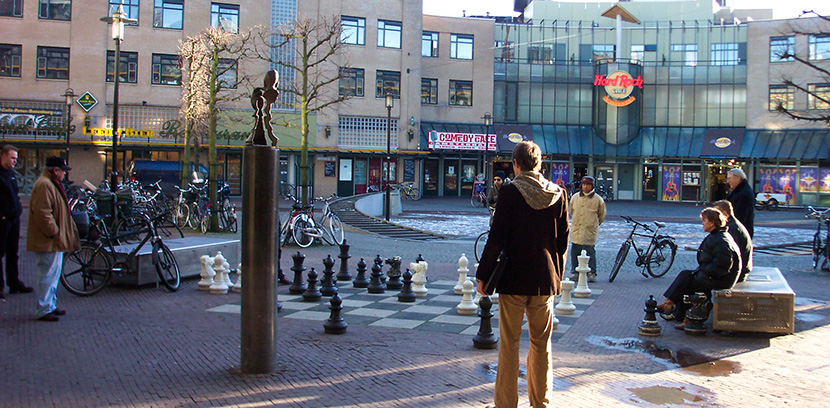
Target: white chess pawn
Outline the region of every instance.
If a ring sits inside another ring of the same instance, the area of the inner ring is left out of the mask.
[[[573,296],[578,297],[588,297],[591,295],[591,291],[588,286],[587,277],[587,273],[590,272],[590,268],[588,267],[588,263],[590,258],[585,250],[582,250],[581,255],[578,256],[578,265],[576,270],[579,274],[578,283],[576,288],[573,292]]]
[[[201,279],[198,283],[198,290],[205,291],[210,290],[210,286],[214,283],[214,277],[216,273],[210,265],[211,261],[211,257],[208,255],[204,255],[200,257],[200,261],[202,270],[200,274]]]
[[[228,272],[225,268],[225,264],[223,263],[216,262],[216,268],[215,266],[216,275],[214,279],[214,284],[210,288],[210,293],[215,295],[224,294],[228,294],[229,287],[226,282],[224,274],[227,274]]]
[[[234,293],[235,292],[240,293],[242,292],[242,270],[241,263],[239,263],[237,269],[238,279],[233,288]]]
[[[426,297],[428,290],[425,285],[426,285],[425,262],[418,262],[416,263],[410,263],[410,269],[415,271],[413,278],[413,291],[416,295],[416,297]]]
[[[222,254],[220,250],[215,257],[215,262],[216,266],[221,265],[224,271],[223,276],[224,282],[227,286],[230,291],[233,291],[234,285],[231,281],[229,277],[230,271],[230,265],[226,258]]]
[[[457,284],[453,288],[455,294],[462,294],[464,282],[467,280],[468,266],[468,260],[465,254],[463,252],[462,255],[459,259],[458,263],[459,267],[458,270],[459,276]]]
[[[558,328],[559,320],[556,316],[556,313],[555,308],[551,310],[552,320],[552,329],[554,330]]]
[[[473,282],[468,279],[463,282],[462,296],[463,294],[462,300],[457,307],[458,314],[465,315],[474,315],[478,309],[477,305],[473,301],[473,294],[475,291]]]
[[[576,309],[575,305],[573,304],[571,296],[571,292],[574,288],[574,282],[567,278],[561,282],[561,296],[560,301],[555,307],[556,312],[562,315],[572,315]]]

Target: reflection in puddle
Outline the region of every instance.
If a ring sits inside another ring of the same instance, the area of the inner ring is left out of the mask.
[[[498,363],[484,363],[474,371],[491,382],[495,382],[496,378]],[[566,391],[571,387],[572,383],[562,379],[554,378],[553,381],[553,390],[558,391]],[[519,370],[519,385],[522,386],[526,384],[526,368],[524,365],[520,365]]]
[[[700,396],[684,391],[685,387],[650,386],[652,387],[634,388],[627,388],[628,391],[632,393],[641,400],[657,405],[681,405],[691,403],[701,402],[705,399]]]
[[[825,316],[815,313],[811,313],[802,312],[794,314],[795,319],[805,322],[815,322],[823,320]]]
[[[716,359],[688,350],[681,349],[675,350],[657,344],[651,341],[645,341],[633,338],[618,339],[604,336],[589,336],[585,341],[595,345],[610,349],[638,352],[651,356],[655,360],[671,368],[681,367],[686,371],[705,376],[724,376],[741,371],[740,363],[727,360]]]

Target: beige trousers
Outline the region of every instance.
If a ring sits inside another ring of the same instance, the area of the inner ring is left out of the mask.
[[[554,296],[524,296],[499,294],[499,319],[498,323],[500,338],[498,364],[494,398],[496,408],[512,408],[518,405],[519,347],[523,321],[523,315],[527,315],[530,343],[527,359],[527,372],[528,394],[530,405],[535,408],[549,407],[552,387],[552,377],[550,360],[551,354],[551,333],[553,329],[553,310]]]

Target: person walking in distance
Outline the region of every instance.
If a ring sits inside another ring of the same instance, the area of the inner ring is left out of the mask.
[[[551,407],[550,393],[552,388],[551,355],[551,333],[553,326],[553,300],[560,292],[569,236],[567,192],[540,174],[541,156],[539,145],[525,140],[515,146],[512,157],[515,179],[500,189],[489,237],[484,249],[480,264],[476,271],[477,291],[485,297],[485,284],[493,274],[499,254],[503,252],[507,258],[501,260],[506,266],[496,285],[499,296],[499,329],[501,337],[494,397],[496,408],[516,407],[518,403],[519,348],[524,314],[527,315],[530,346],[527,358],[527,378],[529,403],[533,408]]]
[[[65,311],[56,307],[56,290],[62,268],[63,252],[72,252],[81,248],[77,228],[72,218],[65,192],[61,183],[67,171],[72,170],[66,164],[63,158],[53,156],[46,159],[44,170],[34,184],[30,200],[26,249],[34,254],[38,279],[36,287],[38,302],[36,314],[38,320],[55,322],[59,320],[59,316],[66,315]]]
[[[727,183],[729,184],[731,191],[726,198],[733,206],[735,217],[745,227],[748,232],[750,237],[754,237],[754,222],[755,200],[755,194],[747,179],[745,172],[739,168],[733,168],[727,172]]]
[[[595,247],[598,235],[598,229],[605,219],[606,213],[606,207],[603,199],[594,190],[595,181],[593,177],[586,176],[581,179],[581,188],[579,193],[573,195],[570,201],[569,210],[571,217],[571,263],[572,269],[571,280],[578,281],[578,275],[575,269],[578,265],[578,257],[584,249],[590,258],[588,278],[588,282],[596,282],[596,254]]]
[[[2,262],[0,266],[0,299],[5,299],[4,290],[8,284],[10,294],[21,293],[29,293],[33,291],[32,287],[28,287],[19,279],[18,260],[20,225],[20,216],[22,212],[22,208],[19,197],[18,185],[14,169],[18,159],[18,148],[7,144],[0,147],[0,262],[5,258],[5,282],[3,273]]]
[[[495,172],[493,179],[493,187],[488,193],[487,202],[488,206],[491,210],[495,208],[498,197],[499,192],[505,180],[506,175],[503,171],[499,170]]]

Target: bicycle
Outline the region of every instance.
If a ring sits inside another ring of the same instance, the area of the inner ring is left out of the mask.
[[[645,224],[638,222],[627,216],[621,216],[627,223],[633,223],[634,227],[617,254],[609,278],[609,282],[613,282],[621,268],[632,246],[637,254],[636,266],[642,266],[643,270],[641,272],[645,278],[649,275],[656,278],[666,274],[672,265],[676,255],[677,247],[673,237],[666,235],[658,235],[659,230],[666,227],[666,224],[658,221],[653,221],[657,228],[653,229]],[[648,246],[642,251],[638,246],[633,236],[638,236],[650,238]],[[652,235],[635,232],[640,227],[650,232]]]
[[[330,245],[336,244],[339,245],[343,243],[344,237],[344,233],[341,221],[338,216],[331,211],[329,204],[330,200],[337,198],[336,193],[325,199],[321,197],[314,198],[314,201],[324,201],[321,219],[318,221],[314,219],[313,201],[309,207],[301,207],[298,200],[292,196],[288,197],[296,202],[292,207],[292,211],[285,223],[281,227],[280,232],[282,237],[281,241],[283,245],[287,244],[290,236],[299,246],[304,248],[309,246],[318,238]]]
[[[283,199],[289,199],[289,197],[294,197],[295,193],[295,187],[294,185],[281,180],[279,184],[279,192]]]
[[[474,245],[474,254],[476,262],[480,262],[483,255],[483,251],[487,241],[489,237],[489,229],[479,235],[476,239]]]
[[[180,272],[176,259],[172,252],[162,240],[156,228],[156,224],[169,214],[165,212],[151,217],[145,215],[145,224],[143,228],[126,233],[130,235],[145,234],[143,238],[132,250],[125,254],[123,247],[117,249],[115,245],[120,237],[117,235],[111,236],[102,217],[93,217],[89,238],[83,241],[79,250],[64,255],[64,262],[59,281],[69,292],[79,296],[90,296],[99,292],[109,284],[113,273],[119,276],[135,275],[139,272],[131,265],[138,265],[139,252],[149,241],[152,246],[152,261],[161,282],[171,292],[178,290],[181,280]]]
[[[487,206],[487,196],[483,181],[476,180],[474,183],[474,187],[473,192],[471,198],[471,206],[475,208],[479,208]]]
[[[414,186],[414,184],[410,182],[406,183],[402,183],[399,190],[403,193],[402,196],[407,199],[412,199],[410,200],[416,201],[420,200],[422,197],[420,189]]]
[[[804,216],[807,218],[814,217],[817,222],[817,230],[813,237],[812,250],[813,269],[817,268],[822,255],[824,255],[824,259],[821,268],[824,272],[830,270],[830,240],[830,215],[828,215],[830,208],[820,211],[817,210],[811,206],[808,206],[808,213]],[[821,234],[821,227],[824,223],[827,227],[827,233],[824,241],[822,241]]]

